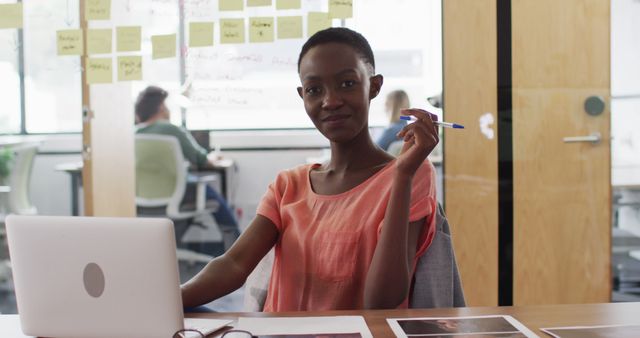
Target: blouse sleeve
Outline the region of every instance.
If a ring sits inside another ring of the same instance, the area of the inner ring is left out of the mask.
[[[286,177],[284,172],[281,172],[276,178],[276,180],[269,185],[258,206],[257,210],[257,214],[261,215],[271,220],[278,230],[282,232],[282,222],[280,210],[284,188],[286,187]]]
[[[417,246],[416,258],[424,254],[429,246],[435,234],[435,211],[437,207],[436,196],[435,169],[431,163],[427,160],[419,168],[414,178],[412,186],[411,199],[409,215],[409,222],[414,222],[422,219],[426,219]]]

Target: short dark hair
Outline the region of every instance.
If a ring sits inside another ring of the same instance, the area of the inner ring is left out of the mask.
[[[144,122],[151,118],[157,113],[159,108],[168,96],[168,92],[163,89],[159,87],[153,86],[149,86],[140,93],[137,98],[135,105],[135,113],[138,118],[138,122]]]
[[[310,49],[316,46],[329,43],[341,43],[349,46],[353,48],[367,64],[371,65],[375,72],[375,62],[373,52],[367,40],[359,33],[350,29],[341,27],[332,27],[317,32],[308,39],[303,46],[298,58],[298,73],[300,70],[300,65],[302,59]]]

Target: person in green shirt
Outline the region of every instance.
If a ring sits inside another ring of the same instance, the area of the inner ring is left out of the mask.
[[[170,112],[165,103],[165,101],[168,96],[168,92],[159,87],[153,86],[149,86],[139,94],[135,104],[136,130],[136,134],[152,134],[173,136],[178,139],[184,158],[191,163],[192,166],[198,169],[205,169],[214,167],[214,162],[215,158],[210,158],[207,150],[200,146],[189,132],[184,128],[174,125],[170,121]],[[206,188],[206,196],[207,200],[214,200],[218,202],[219,208],[213,215],[223,234],[223,238],[227,238],[231,237],[231,240],[225,240],[225,248],[226,250],[239,235],[238,225],[233,213],[226,200],[215,190],[208,186]]]

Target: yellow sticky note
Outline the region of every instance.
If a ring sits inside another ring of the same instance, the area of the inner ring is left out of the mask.
[[[287,17],[278,17],[277,21],[277,25],[278,39],[293,39],[302,38],[303,34],[302,23],[302,16],[289,16]]]
[[[87,82],[88,84],[111,83],[112,81],[112,58],[88,58],[86,61],[86,70]]]
[[[341,18],[339,19],[351,18],[353,15],[353,9],[352,0],[329,0],[329,14],[330,18]]]
[[[270,17],[255,17],[250,19],[249,29],[250,33],[250,43],[274,42],[274,18]]]
[[[214,22],[191,22],[189,26],[189,47],[196,47],[211,46],[215,43],[213,41],[214,27]]]
[[[242,11],[244,8],[243,4],[243,0],[219,0],[219,10],[222,11]]]
[[[104,54],[111,53],[112,49],[112,29],[87,29],[87,52],[89,55],[94,54]]]
[[[116,28],[117,50],[118,52],[141,51],[141,26],[125,26]]]
[[[58,55],[83,55],[83,31],[80,29],[74,29],[72,30],[61,30],[57,31],[57,43]]]
[[[176,56],[176,34],[171,34],[167,35],[155,35],[151,37],[152,43],[152,59],[171,58]]]
[[[272,2],[272,0],[247,0],[247,6],[250,7],[267,6],[271,6]]]
[[[220,39],[222,44],[239,43],[245,43],[244,19],[220,19],[220,28],[221,32]]]
[[[279,10],[296,9],[300,9],[301,7],[301,0],[276,0],[276,9]]]
[[[0,29],[9,28],[23,28],[23,8],[22,3],[15,3],[13,4],[0,4]]]
[[[85,12],[86,20],[110,20],[111,10],[111,0],[85,0]]]
[[[328,13],[320,12],[308,12],[308,22],[307,33],[309,37],[321,30],[331,27],[331,20],[329,17]]]
[[[118,81],[127,81],[142,80],[142,56],[118,56]]]

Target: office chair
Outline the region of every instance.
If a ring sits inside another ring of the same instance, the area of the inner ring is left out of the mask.
[[[8,185],[10,190],[8,193],[8,213],[22,215],[33,215],[37,214],[37,208],[31,203],[29,188],[34,159],[38,149],[38,145],[33,143],[20,145],[13,147],[14,158],[11,170],[8,179]]]
[[[418,308],[465,307],[465,301],[447,218],[441,205],[437,203],[435,227],[436,231],[434,238],[428,249],[418,260],[409,298],[409,308]],[[265,302],[275,256],[273,248],[258,264],[254,270],[248,277],[245,284],[245,291],[243,311],[253,312],[262,311]]]
[[[216,177],[212,175],[198,177],[196,184],[196,205],[185,205],[181,203],[186,189],[188,164],[184,159],[178,140],[174,136],[139,134],[135,136],[136,202],[138,216],[145,217],[167,217],[173,220],[175,225],[176,241],[179,248],[182,243],[181,239],[190,226],[196,226],[205,227],[198,219],[209,215],[217,210],[218,204],[214,201],[206,201],[206,184],[216,181]],[[207,263],[214,257],[178,248],[178,259],[190,262]]]

